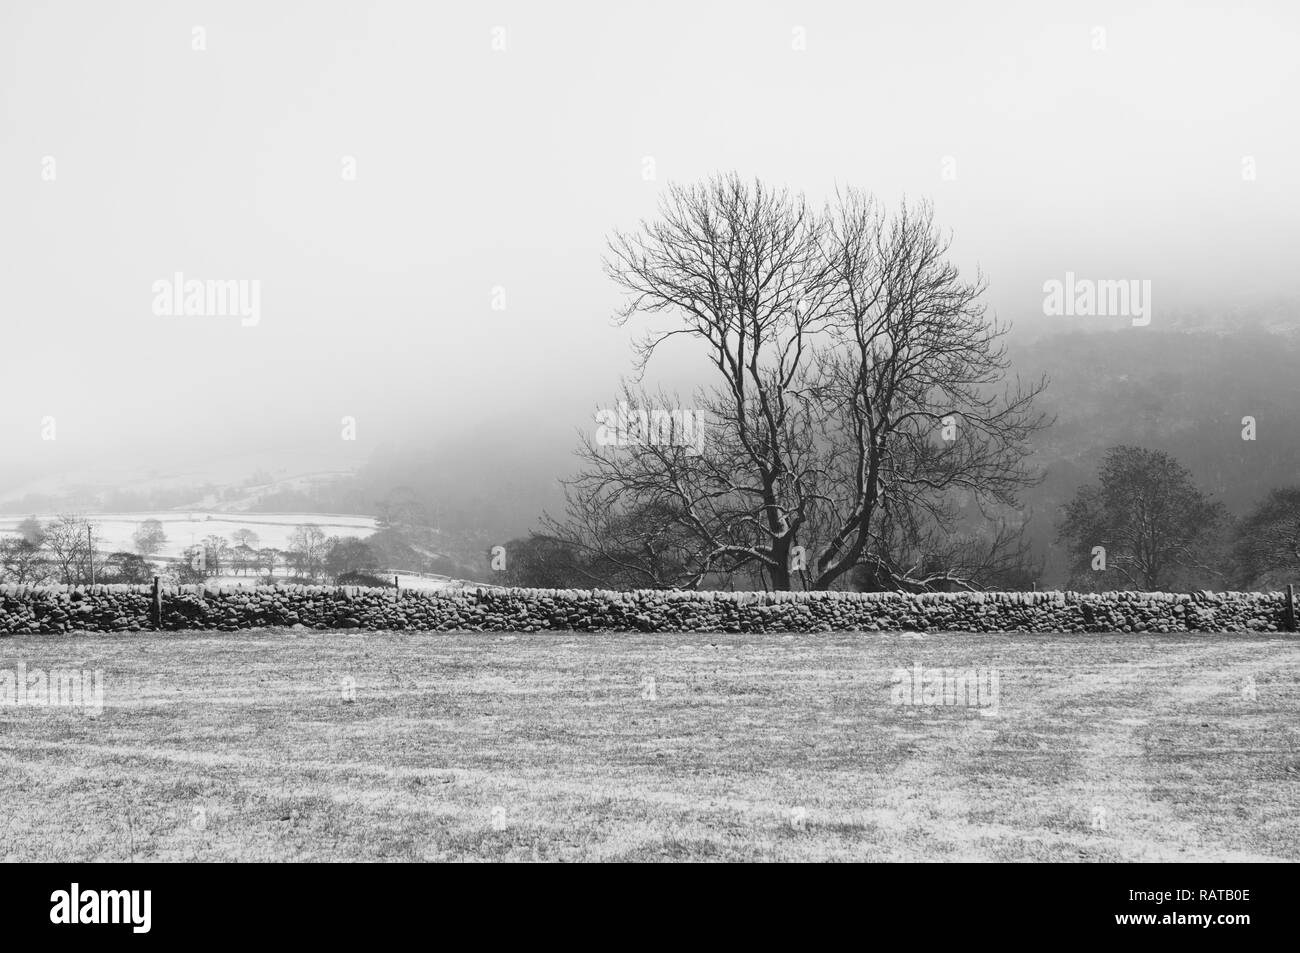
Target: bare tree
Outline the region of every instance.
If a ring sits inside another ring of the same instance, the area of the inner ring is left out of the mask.
[[[699,571],[702,555],[698,537],[690,532],[670,501],[632,503],[626,508],[614,505],[605,494],[598,492],[591,495],[571,494],[570,512],[574,518],[564,525],[550,519],[547,524],[558,535],[534,537],[534,546],[544,540],[549,545],[544,560],[562,562],[573,581],[613,588],[640,588],[661,589],[698,585],[706,576]],[[529,575],[539,575],[530,566]],[[523,578],[522,572],[509,578]]]
[[[913,537],[953,531],[958,503],[974,504],[984,516],[1015,506],[1017,490],[1035,481],[1025,464],[1031,435],[1047,423],[1031,406],[1047,381],[1006,383],[1009,362],[1002,343],[1007,327],[988,318],[981,300],[986,286],[981,276],[967,282],[947,259],[950,242],[934,224],[931,206],[903,207],[888,219],[867,194],[851,189],[840,195],[829,215],[830,253],[843,293],[844,318],[833,326],[834,345],[818,352],[817,395],[825,463],[812,471],[825,482],[825,492],[811,492],[810,518],[820,538],[830,537],[818,554],[813,575],[818,589],[866,559],[907,583],[906,567],[891,564],[888,527],[903,524]],[[1000,530],[988,552],[995,555],[1005,547],[1007,536]]]
[[[17,536],[0,538],[0,579],[21,584],[40,583],[49,572],[48,562],[42,544],[34,542],[25,536]]]
[[[955,495],[1005,507],[1032,478],[1024,465],[1029,436],[1044,423],[1030,405],[1044,385],[1002,387],[1008,365],[1000,340],[1006,329],[984,316],[982,280],[965,281],[947,260],[948,245],[926,205],[887,217],[867,194],[849,189],[819,213],[802,198],[730,175],[694,187],[671,186],[658,219],[611,240],[606,272],[628,295],[619,319],[668,317],[668,327],[651,331],[636,347],[637,374],[673,338],[686,338],[704,347],[714,384],[696,391],[693,411],[705,420],[703,438],[695,441],[632,440],[613,448],[584,436],[579,452],[584,468],[568,486],[567,522],[550,521],[547,529],[602,557],[612,556],[607,529],[622,514],[651,508],[664,527],[654,536],[671,540],[680,565],[675,584],[695,586],[712,576],[755,573],[773,588],[830,588],[857,566],[868,562],[902,585],[907,567],[895,565],[886,530],[902,522],[944,530],[953,526]],[[680,401],[625,385],[624,399],[662,413],[683,410]],[[648,571],[651,552],[636,557],[637,567]]]
[[[289,538],[286,561],[298,575],[313,580],[319,578],[323,572],[325,557],[328,551],[328,541],[324,532],[313,523],[297,526]]]
[[[257,551],[248,545],[242,543],[229,549],[229,564],[233,573],[237,575],[247,575],[250,570],[257,570]]]
[[[208,575],[215,576],[222,575],[227,568],[230,561],[230,544],[225,538],[217,534],[213,534],[204,538],[203,544]]]
[[[264,574],[268,579],[273,577],[278,566],[283,562],[284,554],[279,550],[272,547],[265,547],[258,550],[256,556],[256,568],[258,572]]]
[[[1099,571],[1098,579],[1121,578],[1126,583],[1152,592],[1171,584],[1179,572],[1219,573],[1222,567],[1211,566],[1208,557],[1215,550],[1216,536],[1226,517],[1222,504],[1212,501],[1194,485],[1190,472],[1169,454],[1130,446],[1120,446],[1109,449],[1098,472],[1098,484],[1081,487],[1067,507],[1057,535],[1070,546],[1075,572],[1083,579]],[[1093,564],[1100,557],[1105,563],[1094,570]]]
[[[92,581],[94,555],[100,541],[93,524],[84,517],[73,515],[61,515],[45,527],[45,547],[52,565],[61,581],[68,585],[81,585]]]

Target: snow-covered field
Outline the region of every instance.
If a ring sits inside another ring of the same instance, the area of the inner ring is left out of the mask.
[[[400,572],[394,574],[381,572],[377,573],[390,583],[395,574],[400,590],[439,591],[471,587],[482,584],[438,576]],[[234,586],[253,587],[259,584],[259,577],[255,574],[229,574],[209,577],[204,584],[215,587],[230,587]],[[277,572],[273,580],[282,584],[286,581],[286,573],[282,570]]]
[[[376,531],[376,521],[370,517],[312,513],[253,513],[245,515],[216,512],[192,512],[161,511],[140,513],[91,515],[87,517],[93,522],[102,541],[98,547],[103,551],[135,551],[132,536],[145,520],[158,519],[168,539],[157,555],[178,557],[183,550],[214,534],[230,540],[235,531],[247,528],[258,535],[257,547],[287,548],[289,538],[298,526],[309,524],[317,526],[328,536],[365,538]],[[25,516],[0,516],[0,533],[13,533]],[[56,518],[54,514],[35,514],[42,523]]]
[[[200,543],[209,536],[216,535],[231,541],[233,533],[241,528],[250,530],[258,535],[256,546],[287,550],[291,534],[301,525],[315,525],[328,536],[364,538],[377,531],[376,521],[369,517],[314,513],[258,513],[245,516],[220,512],[190,512],[161,511],[140,513],[88,515],[100,539],[97,549],[102,553],[122,551],[136,552],[132,536],[145,520],[158,519],[168,539],[156,556],[176,558],[187,548]],[[439,590],[464,586],[464,582],[437,575],[398,572],[398,584],[401,589]],[[223,586],[257,584],[257,573],[212,576],[208,584]],[[27,517],[0,516],[0,535],[16,533],[18,525]],[[53,514],[34,514],[43,523],[56,519]],[[287,571],[279,569],[277,578]]]

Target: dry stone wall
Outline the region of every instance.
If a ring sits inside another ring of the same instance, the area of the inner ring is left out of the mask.
[[[508,589],[487,587],[437,592],[351,587],[286,586],[209,588],[202,586],[164,587],[159,620],[154,619],[152,586],[41,587],[0,585],[0,634],[138,631],[143,630],[233,630],[282,626],[321,629],[501,631],[791,632],[852,631],[1096,632],[1277,631],[1287,628],[1286,595],[1278,592],[1165,593],[1125,592],[1086,594],[1070,592],[949,593],[926,594],[821,592],[761,593]]]

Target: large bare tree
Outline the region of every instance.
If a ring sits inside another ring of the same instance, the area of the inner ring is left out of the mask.
[[[891,555],[891,536],[899,526],[951,527],[958,500],[1006,506],[1030,477],[1023,464],[1029,435],[1042,423],[1030,404],[1043,385],[1002,387],[1008,364],[999,341],[1005,329],[985,317],[982,280],[965,281],[947,258],[948,245],[926,204],[887,216],[867,194],[849,189],[819,211],[800,196],[728,175],[694,186],[670,186],[658,218],[610,240],[606,272],[627,294],[619,320],[665,321],[636,344],[636,375],[674,338],[692,340],[707,356],[712,384],[696,390],[693,405],[627,384],[622,397],[668,427],[644,428],[617,446],[586,436],[579,451],[584,467],[568,485],[568,518],[547,528],[584,548],[597,564],[614,556],[649,569],[652,557],[673,573],[658,584],[690,586],[746,574],[773,588],[830,588],[863,563],[900,587],[907,572]],[[631,528],[661,546],[639,555],[608,529],[629,513],[656,521]],[[700,415],[692,434],[682,434],[687,413]]]

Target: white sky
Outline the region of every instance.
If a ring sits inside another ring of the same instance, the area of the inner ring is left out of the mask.
[[[868,187],[884,198],[932,196],[963,267],[982,266],[997,313],[1025,327],[1042,324],[1042,282],[1065,274],[1152,280],[1158,309],[1225,306],[1292,295],[1300,235],[1297,3],[1253,3],[1253,12],[1210,3],[508,3],[352,2],[3,2],[0,15],[0,468],[148,451],[185,456],[209,449],[324,447],[364,455],[380,441],[441,439],[451,428],[569,444],[596,405],[609,405],[629,364],[628,335],[608,321],[618,296],[599,271],[605,234],[651,213],[664,183],[734,169],[822,196],[838,182]],[[255,328],[231,318],[159,318],[152,313],[152,283],[179,270],[194,278],[260,280],[262,317]],[[340,416],[357,417],[359,442],[340,445]],[[57,418],[57,447],[40,439],[42,417]],[[1254,156],[1257,180],[1242,181],[1242,157]],[[490,309],[493,286],[505,287],[506,310]],[[342,179],[343,156],[356,157],[356,181]],[[55,158],[57,179],[42,181],[43,157]],[[193,27],[206,30],[206,51],[192,50]],[[506,51],[490,49],[496,26],[505,27]],[[642,179],[644,156],[654,157],[657,180]],[[942,178],[944,156],[955,159],[956,180]],[[805,30],[807,50],[792,50],[795,27]]]

